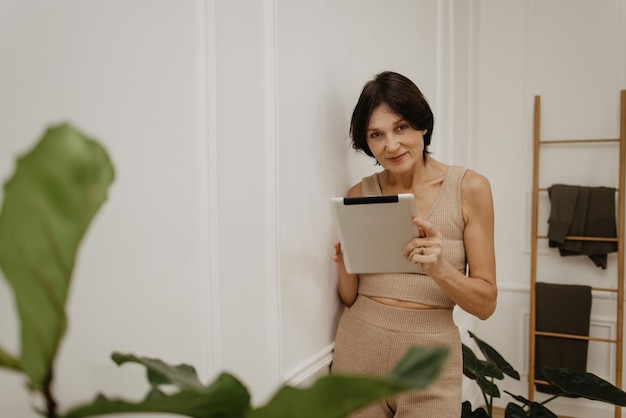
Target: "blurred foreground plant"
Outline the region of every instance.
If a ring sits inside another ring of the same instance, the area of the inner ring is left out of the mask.
[[[38,412],[47,418],[77,418],[133,412],[169,413],[197,418],[288,418],[346,417],[352,412],[376,400],[411,389],[423,389],[436,379],[448,354],[446,349],[413,347],[386,378],[332,375],[323,377],[307,388],[282,387],[266,405],[256,409],[250,405],[250,396],[245,386],[233,376],[224,372],[208,385],[200,382],[193,367],[185,364],[173,366],[159,360],[127,354],[113,353],[112,358],[116,364],[135,363],[146,368],[150,389],[144,399],[136,402],[120,399],[109,399],[99,394],[92,403],[59,412],[52,388],[55,358],[67,327],[65,305],[78,248],[92,220],[106,199],[109,187],[114,179],[114,168],[106,151],[100,144],[69,125],[65,124],[48,129],[33,149],[18,159],[14,176],[5,183],[3,205],[0,214],[0,267],[13,291],[21,325],[21,353],[14,356],[0,346],[0,369],[23,374],[27,378],[29,390],[43,397],[46,409]],[[175,390],[162,391],[164,386]]]

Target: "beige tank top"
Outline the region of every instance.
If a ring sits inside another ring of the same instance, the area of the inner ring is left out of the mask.
[[[443,243],[442,256],[461,273],[466,274],[466,259],[463,239],[464,225],[461,196],[461,182],[468,168],[456,166],[450,166],[432,206],[424,218],[433,224],[441,234]],[[381,273],[377,274],[360,274],[358,293],[362,295],[390,298],[441,307],[453,307],[454,303],[443,291],[434,280],[425,274],[405,273]],[[377,195],[382,195],[378,173],[362,179],[362,191],[364,196]]]

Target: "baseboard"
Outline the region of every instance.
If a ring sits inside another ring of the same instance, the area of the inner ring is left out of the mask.
[[[291,386],[305,386],[312,382],[315,378],[328,374],[333,354],[334,344],[330,344],[308,359],[297,366],[286,372],[283,379],[285,384]]]

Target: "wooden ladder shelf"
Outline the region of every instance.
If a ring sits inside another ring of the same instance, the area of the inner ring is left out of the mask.
[[[615,344],[615,386],[622,389],[623,337],[624,270],[624,242],[625,202],[624,195],[626,176],[626,90],[622,90],[620,98],[620,111],[619,138],[615,139],[547,140],[540,140],[541,104],[540,96],[535,96],[534,105],[534,116],[533,179],[532,202],[530,292],[529,344],[528,385],[528,399],[534,401],[535,385],[549,383],[535,378],[535,349],[537,336],[545,336],[603,342]],[[538,234],[538,221],[539,193],[546,192],[547,188],[539,188],[539,166],[540,154],[542,146],[547,144],[562,145],[583,143],[619,143],[619,184],[616,189],[618,194],[617,215],[617,238],[568,236],[567,240],[596,241],[613,241],[618,243],[617,260],[617,282],[615,288],[602,288],[592,287],[593,291],[614,293],[616,300],[616,338],[612,339],[590,337],[577,335],[536,331],[536,297],[538,240],[547,238],[547,236]],[[615,418],[621,417],[621,408],[615,406]]]

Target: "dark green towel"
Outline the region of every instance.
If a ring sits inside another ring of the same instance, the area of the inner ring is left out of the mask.
[[[547,189],[551,204],[548,233],[549,247],[558,247],[561,256],[586,255],[593,261],[596,266],[606,269],[607,265],[607,253],[617,252],[617,243],[602,241],[578,241],[566,240],[565,236],[577,236],[617,238],[617,231],[615,213],[615,189],[607,187],[591,187],[556,184]]]
[[[589,336],[591,305],[592,301],[591,286],[551,284],[536,282],[536,330],[540,331]],[[556,337],[537,336],[535,348],[535,375],[537,379],[545,380],[545,376],[541,371],[541,366],[545,365],[554,368],[566,368],[585,372],[587,367],[588,340],[568,339]],[[536,389],[541,392],[554,394],[559,392],[548,385],[536,385]]]

